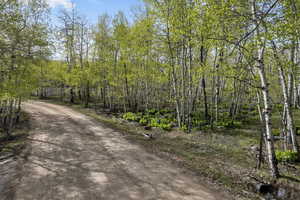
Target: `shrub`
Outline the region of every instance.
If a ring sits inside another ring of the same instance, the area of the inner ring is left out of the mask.
[[[171,124],[168,119],[162,118],[163,119],[155,118],[151,118],[149,125],[149,126],[153,127],[157,127],[167,131],[171,130],[172,125]]]
[[[171,129],[171,124],[160,124],[160,128],[164,129],[162,130],[170,131]]]
[[[259,113],[258,112],[255,108],[254,110],[250,111],[250,115],[255,116]]]
[[[272,129],[272,132],[274,136],[280,136],[281,131],[278,127],[277,129]]]
[[[122,117],[124,119],[130,121],[139,121],[139,117],[135,114],[131,112],[129,112],[125,113]]]
[[[134,121],[138,122],[142,125],[144,126],[148,124],[148,126],[152,127],[156,127],[160,128],[164,130],[171,130],[172,126],[172,122],[176,122],[176,121],[173,116],[172,113],[167,113],[168,111],[166,110],[158,111],[154,109],[149,109],[151,110],[145,110],[147,111],[143,114],[144,113],[134,113],[130,112],[126,113],[121,117],[124,119],[130,121]],[[165,116],[161,116],[160,112],[161,113],[166,113]]]
[[[169,120],[169,122],[176,122],[175,116],[171,113],[168,113],[164,115],[165,118]]]
[[[296,131],[295,129],[296,132],[296,135],[300,135],[300,127],[296,127]]]
[[[155,109],[150,109],[146,110],[146,112],[147,113],[151,115],[155,115],[158,111]]]
[[[165,115],[170,113],[170,111],[166,109],[163,109],[159,111],[160,114]]]
[[[205,120],[197,119],[193,119],[192,122],[193,126],[204,126],[208,124],[209,123]]]
[[[187,125],[183,125],[179,128],[183,131],[186,132],[188,131],[188,129]]]
[[[297,153],[293,151],[289,150],[287,151],[276,151],[275,154],[276,152],[276,157],[279,162],[296,162],[297,160]]]
[[[147,125],[148,122],[147,119],[143,117],[143,118],[140,119],[139,123],[142,125]]]
[[[220,121],[216,123],[216,126],[219,126],[227,128],[237,128],[242,126],[242,122],[238,121],[234,121],[230,120],[228,121]]]
[[[158,127],[159,123],[158,124],[158,119],[156,118],[151,118],[150,121],[149,126],[154,127]]]
[[[161,118],[159,121],[159,123],[163,124],[167,124],[171,122],[169,119],[165,118]]]
[[[249,115],[249,110],[241,110],[240,113],[242,116],[246,116]]]
[[[240,121],[233,121],[233,126],[236,127],[241,127],[242,126],[242,122]]]

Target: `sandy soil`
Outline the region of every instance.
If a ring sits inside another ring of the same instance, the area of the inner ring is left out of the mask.
[[[106,127],[93,119],[66,107],[46,103],[30,101],[24,104],[24,108],[32,117],[32,132],[29,139],[30,143],[29,153],[21,169],[21,178],[12,198],[19,200],[113,200],[220,200],[226,199],[221,194],[209,189],[204,185],[199,184],[197,178],[185,173],[169,162],[147,152],[139,146],[129,142],[118,132]]]

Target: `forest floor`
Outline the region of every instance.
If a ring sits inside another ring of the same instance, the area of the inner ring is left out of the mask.
[[[154,128],[150,131],[145,131],[144,127],[137,124],[120,119],[118,115],[101,111],[90,108],[84,108],[80,105],[72,105],[52,99],[45,101],[69,106],[77,111],[89,116],[122,133],[125,138],[133,143],[140,144],[148,153],[153,153],[166,160],[170,161],[178,167],[186,169],[193,172],[200,179],[205,183],[212,183],[212,187],[224,191],[233,195],[235,199],[294,199],[292,200],[300,199],[299,195],[300,189],[300,164],[295,164],[279,163],[281,178],[274,183],[269,175],[268,167],[265,161],[260,170],[255,169],[257,152],[253,151],[259,145],[261,127],[258,119],[252,119],[240,128],[232,129],[219,129],[204,131],[195,131],[190,134],[186,134],[178,129],[174,129],[169,132]],[[257,188],[260,184],[272,184],[271,195],[269,193],[258,195]],[[277,129],[280,127],[280,118],[279,113],[274,113],[273,118],[273,127]],[[294,112],[296,126],[300,126],[300,111]],[[150,140],[143,135],[146,133],[154,135],[154,139]],[[275,144],[280,146],[280,140]]]
[[[24,103],[24,109],[31,117],[31,129],[27,141],[27,147],[19,157],[17,166],[10,166],[18,169],[17,179],[11,183],[9,192],[1,196],[1,200],[11,199],[34,200],[42,200],[47,199],[51,200],[84,199],[90,200],[103,199],[107,200],[111,199],[122,200],[130,199],[181,200],[203,200],[234,199],[225,192],[216,189],[214,185],[206,183],[189,170],[177,166],[173,163],[145,150],[138,144],[129,142],[127,135],[102,123],[95,119],[65,106],[35,101]]]

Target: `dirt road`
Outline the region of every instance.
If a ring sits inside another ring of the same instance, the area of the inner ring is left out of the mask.
[[[167,161],[148,153],[139,146],[130,143],[119,133],[86,116],[66,107],[40,102],[29,102],[24,104],[24,109],[32,116],[33,130],[30,137],[30,152],[26,161],[21,170],[22,177],[19,184],[16,188],[14,199],[21,200],[140,200],[210,200],[224,199],[220,194],[216,195],[214,192],[199,184],[194,177],[187,175]]]

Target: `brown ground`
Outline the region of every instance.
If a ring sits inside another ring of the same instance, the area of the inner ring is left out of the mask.
[[[45,103],[32,101],[24,104],[24,109],[33,117],[32,132],[29,137],[30,145],[29,153],[21,169],[21,177],[14,193],[10,198],[20,200],[101,200],[108,200],[112,199],[119,200],[204,200],[221,200],[226,199],[221,194],[207,188],[207,186],[199,184],[196,177],[187,174],[170,163],[154,155],[148,153],[139,146],[128,142],[120,133],[106,127],[93,119],[66,107]]]

